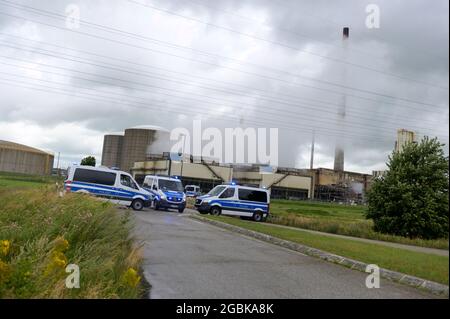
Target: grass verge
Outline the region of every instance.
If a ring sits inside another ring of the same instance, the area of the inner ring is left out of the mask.
[[[271,215],[267,221],[271,223],[301,228],[349,236],[392,242],[418,246],[442,249],[449,249],[449,239],[424,240],[422,239],[412,239],[404,237],[378,233],[373,230],[373,221],[365,219],[365,208],[362,206],[352,206],[329,203],[317,203],[297,201],[279,200],[273,200],[271,203]]]
[[[248,221],[244,221],[233,217],[202,215],[205,217],[266,234],[282,239],[298,243],[349,258],[370,264],[376,264],[380,267],[448,285],[449,267],[449,258],[445,256],[440,256],[379,245],[360,242],[349,239],[336,238],[318,234],[314,234],[299,230],[294,230],[276,227],[266,223],[259,223]]]
[[[138,272],[141,261],[140,248],[135,246],[130,234],[130,220],[126,213],[119,213],[109,204],[84,195],[76,194],[69,194],[59,198],[50,186],[16,190],[8,189],[0,189],[0,298],[140,298],[143,290]],[[68,274],[64,270],[69,263],[79,265],[80,275],[80,289],[67,289],[64,282]]]
[[[0,189],[8,189],[29,188],[40,187],[54,183],[58,182],[61,184],[63,179],[59,177],[49,176],[42,176],[32,175],[13,173],[4,172],[0,172]]]

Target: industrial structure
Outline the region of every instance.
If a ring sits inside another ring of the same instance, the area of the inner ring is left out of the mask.
[[[395,142],[394,149],[395,152],[402,152],[405,146],[410,143],[417,143],[416,137],[416,133],[414,131],[410,131],[405,129],[398,129],[397,132],[397,138]],[[385,176],[387,171],[385,170],[378,170],[376,171],[372,171],[373,178],[379,178]]]
[[[138,183],[142,182],[146,175],[176,175],[181,179],[184,185],[198,185],[204,193],[208,191],[218,184],[233,182],[243,185],[259,187],[263,187],[271,190],[271,195],[273,198],[298,199],[306,199],[311,197],[311,177],[306,170],[282,168],[278,168],[274,173],[267,173],[262,170],[260,165],[255,164],[251,165],[244,165],[222,164],[206,159],[197,160],[189,156],[183,156],[181,161],[172,161],[169,153],[165,153],[158,157],[154,156],[143,162],[135,162],[132,170],[132,174]]]
[[[337,140],[335,148],[334,167],[334,171],[340,172],[344,171],[344,150],[342,144],[341,146],[341,141]],[[342,97],[341,105],[338,110],[338,126],[345,127],[346,105],[346,97],[345,92]],[[348,45],[349,31],[349,27],[343,27],[343,48],[346,49]],[[344,65],[342,82],[345,84],[347,80],[347,73],[346,66]],[[346,57],[344,55],[344,60]]]
[[[301,169],[277,167],[272,170],[266,165],[221,163],[211,158],[193,156],[186,154],[169,154],[169,140],[168,131],[154,126],[140,126],[127,129],[123,133],[108,134],[104,136],[102,159],[101,164],[108,167],[116,167],[131,173],[140,184],[146,175],[178,175],[184,185],[198,185],[204,193],[208,191],[218,184],[233,182],[243,185],[262,187],[270,189],[272,198],[297,199],[314,199],[326,201],[353,202],[360,202],[364,200],[364,195],[370,185],[371,175],[345,171],[343,169],[343,165],[337,170],[322,168],[317,168]]]
[[[102,156],[101,163],[103,166],[112,167],[119,167],[121,164],[122,147],[124,135],[120,133],[116,133],[114,134],[108,134],[104,136]]]
[[[18,173],[37,175],[50,175],[52,171],[54,159],[54,155],[50,153],[28,146],[8,141],[0,140],[0,171]]]
[[[162,141],[168,141],[165,137],[168,133],[168,131],[162,128],[154,126],[138,126],[126,129],[123,133],[108,134],[104,136],[101,165],[109,167],[116,167],[128,172],[130,172],[135,162],[144,161],[154,152],[162,152],[165,146],[161,145]]]
[[[395,143],[395,147],[394,148],[396,152],[401,152],[405,146],[409,143],[415,143],[416,141],[416,136],[415,132],[404,129],[398,129],[397,132],[397,139]]]

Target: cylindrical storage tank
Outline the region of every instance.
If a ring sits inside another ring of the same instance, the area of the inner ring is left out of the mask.
[[[120,167],[121,163],[122,148],[124,136],[117,134],[109,134],[104,136],[101,165],[109,167]]]
[[[50,175],[52,171],[54,159],[54,155],[28,146],[7,141],[0,140],[0,171],[22,173],[36,175]]]
[[[135,162],[141,162],[146,160],[147,156],[151,151],[151,145],[158,140],[159,133],[164,130],[158,127],[152,126],[138,126],[132,128],[126,129],[123,141],[122,150],[122,155],[120,168],[125,171],[131,172],[131,168],[133,167]]]

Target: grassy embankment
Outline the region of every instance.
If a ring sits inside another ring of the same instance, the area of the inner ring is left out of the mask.
[[[140,248],[135,246],[130,234],[131,225],[126,213],[120,214],[109,204],[84,195],[70,194],[60,197],[56,194],[55,187],[48,185],[54,183],[55,179],[48,177],[16,176],[9,174],[0,174],[0,298],[140,298],[144,290],[138,271],[141,261]],[[80,289],[67,289],[64,281],[68,275],[64,270],[69,263],[79,265],[80,275]]]
[[[376,264],[380,267],[408,274],[448,285],[449,267],[449,259],[448,257],[429,254],[362,242],[349,239],[344,239],[297,230],[282,228],[271,225],[267,223],[258,223],[250,221],[246,221],[231,217],[204,215],[205,217],[266,234],[312,247],[370,264]]]
[[[414,239],[378,233],[373,230],[373,222],[366,219],[364,213],[365,207],[361,206],[352,206],[329,203],[315,203],[304,201],[273,200],[271,203],[271,218],[267,221],[276,224],[285,225],[330,233],[392,242],[427,247],[446,249],[450,248],[448,239],[427,240],[419,239]]]

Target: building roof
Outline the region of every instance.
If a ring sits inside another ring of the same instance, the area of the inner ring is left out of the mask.
[[[52,155],[53,157],[53,154],[25,145],[8,141],[0,140],[0,149],[7,149],[16,150],[33,153],[43,154],[48,155]]]

